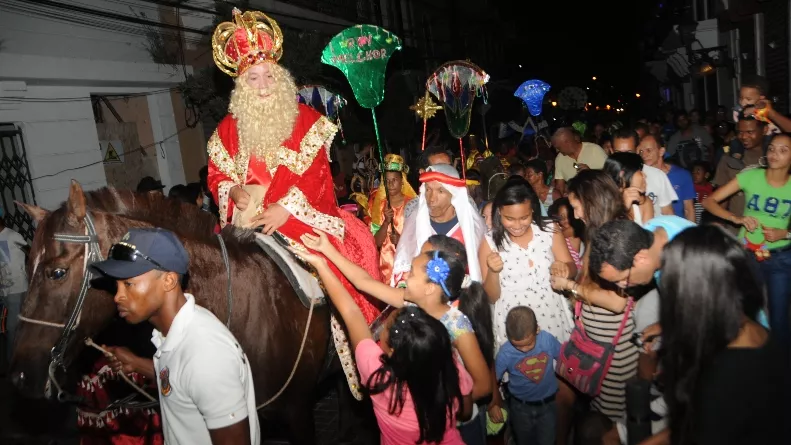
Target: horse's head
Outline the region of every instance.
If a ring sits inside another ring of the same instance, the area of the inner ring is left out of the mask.
[[[115,315],[115,306],[108,292],[92,288],[87,290],[81,311],[76,311],[86,269],[87,244],[79,240],[89,232],[88,221],[93,223],[100,242],[99,251],[104,255],[109,248],[108,234],[102,216],[91,216],[86,201],[86,197],[81,187],[76,181],[72,181],[68,201],[57,210],[50,212],[32,205],[20,204],[37,223],[37,228],[31,248],[28,269],[30,284],[22,309],[10,371],[15,386],[26,396],[36,398],[55,395],[53,390],[57,388],[57,377],[75,358],[82,348],[84,338],[97,334]],[[72,314],[78,316],[73,332],[64,335],[64,328]],[[54,367],[51,352],[60,340],[62,344],[62,352]],[[71,241],[55,235],[76,235]],[[55,384],[49,381],[51,377],[55,377]]]

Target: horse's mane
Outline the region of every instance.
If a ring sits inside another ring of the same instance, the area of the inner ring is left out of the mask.
[[[110,187],[105,187],[97,190],[85,192],[86,205],[90,210],[113,214],[148,223],[154,226],[172,231],[181,237],[213,245],[217,242],[214,231],[217,221],[212,214],[202,211],[198,207],[172,199],[167,198],[160,194],[154,193],[138,193],[128,190],[120,190]],[[246,250],[260,249],[255,245],[254,236],[254,231],[227,226],[222,232],[223,240],[228,244]]]

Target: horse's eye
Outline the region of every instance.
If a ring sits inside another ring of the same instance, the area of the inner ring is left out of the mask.
[[[48,278],[54,280],[59,280],[65,277],[68,271],[68,269],[64,268],[57,268],[50,270],[48,273]]]

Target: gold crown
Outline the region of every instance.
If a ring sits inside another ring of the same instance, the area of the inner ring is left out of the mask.
[[[278,62],[282,56],[283,34],[276,21],[259,11],[247,11],[243,13],[235,7],[233,13],[233,21],[220,23],[215,30],[212,37],[212,45],[213,59],[220,70],[233,77],[237,77],[250,67],[262,62]]]
[[[391,171],[408,173],[409,169],[405,164],[404,159],[400,155],[394,154],[387,154],[385,157],[385,171]]]

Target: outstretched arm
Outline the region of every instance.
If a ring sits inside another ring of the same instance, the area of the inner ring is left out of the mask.
[[[127,374],[135,372],[151,380],[156,380],[156,375],[153,360],[135,355],[127,347],[113,347],[102,345],[105,350],[111,354],[108,358],[112,369],[117,372],[122,372]]]
[[[325,259],[317,255],[313,254],[291,249],[292,252],[310,264],[315,268],[327,291],[333,304],[336,308],[344,321],[349,333],[349,338],[354,351],[358,345],[362,340],[374,338],[360,309],[341,282],[328,266]]]
[[[603,289],[593,282],[590,281],[585,284],[579,284],[572,280],[558,276],[551,276],[550,279],[553,289],[561,291],[572,291],[575,297],[589,304],[603,308],[616,313],[623,313],[626,307],[627,299],[610,290]]]
[[[725,209],[720,203],[741,190],[741,188],[736,177],[714,191],[715,192],[705,199],[702,204],[705,210],[715,216],[738,224],[737,217],[731,212]]]
[[[404,289],[393,288],[371,277],[365,270],[342,255],[329,241],[326,234],[324,232],[314,229],[315,235],[306,234],[301,237],[302,243],[308,248],[324,254],[357,289],[362,292],[370,295],[389,305],[399,308],[404,305]]]

